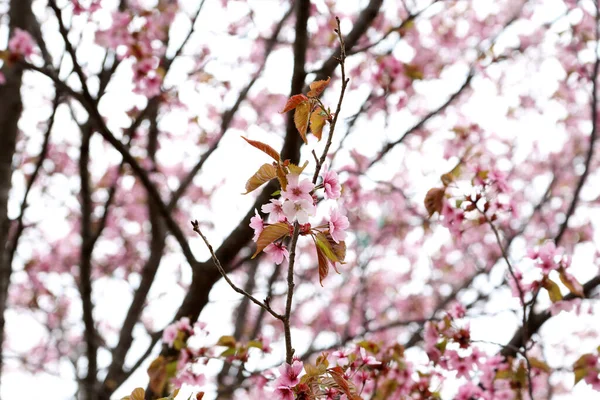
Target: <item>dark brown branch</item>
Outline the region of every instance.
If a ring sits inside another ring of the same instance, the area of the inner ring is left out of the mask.
[[[166,244],[166,227],[164,221],[159,212],[156,203],[149,196],[148,201],[148,212],[151,228],[150,255],[142,270],[140,283],[135,292],[119,334],[119,340],[112,352],[112,359],[103,386],[103,393],[107,399],[112,392],[111,390],[120,385],[125,380],[124,361],[133,341],[133,329],[138,322],[143,311],[148,294],[156,276]],[[150,124],[148,146],[148,156],[154,163],[158,146],[159,131],[158,126],[158,103],[150,111]]]
[[[74,49],[68,39],[68,32],[62,21],[62,15],[54,0],[49,0],[49,4],[56,14],[59,24],[60,31],[67,50],[73,62],[75,71],[81,81],[83,90],[82,93],[77,93],[61,81],[51,72],[29,65],[30,68],[43,72],[53,79],[61,88],[73,95],[77,96],[77,98],[88,113],[90,118],[94,121],[100,135],[114,147],[131,167],[158,206],[162,216],[166,220],[167,226],[178,242],[188,263],[194,268],[197,267],[197,262],[187,242],[187,239],[162,200],[159,192],[150,179],[146,172],[129,152],[125,145],[118,139],[113,134],[107,126],[97,107],[97,101],[93,99],[89,91],[85,82],[85,76],[78,62]]]
[[[525,331],[530,336],[539,331],[542,325],[552,317],[550,310],[543,311],[545,312],[531,314],[527,322],[527,327],[520,327],[515,333],[507,345],[502,349],[501,354],[506,357],[514,357],[517,353],[515,349],[519,349],[525,345]],[[600,276],[597,276],[590,280],[583,285],[583,291],[586,298],[591,296],[594,289],[600,286]],[[571,293],[563,297],[563,301],[569,301],[574,299],[577,297]]]
[[[270,199],[272,194],[277,188],[276,183],[272,182],[265,186],[246,215],[238,225],[223,242],[214,253],[224,266],[229,265],[239,252],[252,239],[253,231],[248,225],[250,220],[254,215],[254,208],[258,209]],[[196,269],[206,271],[193,274],[192,283],[184,300],[175,316],[175,320],[185,316],[195,321],[203,308],[207,304],[209,292],[213,286],[221,277],[220,273],[214,268],[210,268],[208,263],[204,262]],[[366,8],[362,11],[349,35],[345,38],[346,50],[349,51],[366,31],[377,15],[382,4],[382,0],[371,0]],[[289,159],[298,162],[300,154],[301,140],[294,128],[287,131],[281,153],[282,159]],[[332,74],[339,62],[338,58],[341,51],[337,48],[319,70],[316,79],[325,79]],[[298,79],[296,84],[292,86],[291,94],[297,94],[305,89],[303,80]],[[168,354],[168,349],[163,346],[162,354]],[[293,124],[293,119],[287,124]]]
[[[5,77],[5,83],[0,86],[0,212],[0,367],[3,361],[3,346],[5,319],[4,314],[7,307],[8,293],[12,271],[12,265],[7,262],[7,244],[9,237],[10,222],[7,211],[8,199],[11,188],[13,168],[13,157],[15,153],[17,136],[19,131],[18,124],[23,109],[21,93],[23,70],[20,64],[9,66],[5,62],[1,71]],[[8,35],[12,36],[16,28],[27,30],[29,20],[33,17],[30,0],[10,0]]]
[[[97,374],[98,370],[97,357],[98,348],[97,341],[97,333],[93,316],[92,287],[92,256],[93,248],[90,243],[92,239],[92,220],[93,206],[91,198],[91,182],[89,172],[89,159],[90,141],[92,129],[82,129],[82,134],[79,163],[80,185],[81,223],[81,234],[82,240],[80,258],[79,280],[78,284],[83,308],[83,320],[85,328],[84,337],[86,345],[87,365],[86,375],[83,379],[83,392],[87,400],[95,399],[97,391]]]
[[[391,150],[396,146],[400,144],[409,136],[424,127],[429,120],[435,116],[441,113],[457,98],[468,88],[474,75],[474,69],[471,69],[462,85],[441,105],[427,114],[417,123],[409,129],[397,140],[384,145],[375,158],[369,162],[368,169],[378,162]]]

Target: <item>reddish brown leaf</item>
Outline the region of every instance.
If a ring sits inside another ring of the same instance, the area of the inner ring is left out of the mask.
[[[204,396],[205,392],[198,392],[196,395],[196,400],[202,400]]]
[[[334,262],[340,261],[337,256],[337,255],[333,249],[331,243],[333,240],[330,241],[326,235],[320,232],[319,232],[314,236],[315,242],[318,247],[323,253],[327,258],[329,260],[333,263]]]
[[[443,204],[443,200],[445,192],[445,188],[431,188],[427,193],[425,197],[424,204],[428,212],[430,217],[436,212],[441,213]]]
[[[330,77],[328,77],[327,80],[322,80],[316,81],[310,84],[310,90],[307,95],[309,97],[317,97],[322,93],[329,83],[330,81]]]
[[[254,147],[264,152],[270,156],[276,161],[279,162],[280,160],[280,156],[278,152],[270,146],[266,144],[259,141],[256,141],[248,139],[247,138],[242,136],[242,138]]]
[[[302,94],[298,94],[289,98],[284,108],[280,113],[285,113],[296,108],[298,105],[304,102],[308,102],[309,99],[306,96]]]
[[[281,187],[281,190],[286,190],[287,186],[287,176],[286,172],[281,164],[278,164],[276,170],[276,175]]]
[[[269,181],[277,176],[275,167],[271,164],[263,164],[259,169],[247,182],[245,186],[246,190],[245,195],[253,191],[265,183]]]
[[[288,224],[284,222],[278,223],[266,226],[265,227],[259,236],[257,240],[257,249],[252,258],[256,257],[262,250],[270,244],[288,234],[290,229]]]
[[[159,395],[163,392],[165,387],[167,383],[167,370],[166,366],[167,364],[166,360],[163,356],[159,356],[152,362],[147,371],[149,376],[149,384],[148,386],[153,393]]]
[[[131,395],[123,397],[121,400],[144,400],[145,398],[145,393],[144,389],[140,388],[135,388],[131,394]]]
[[[327,116],[323,110],[319,106],[318,108],[312,112],[310,118],[310,129],[313,134],[317,137],[319,141],[321,140],[323,127],[324,127],[327,120]]]
[[[346,395],[349,400],[362,400],[361,397],[356,394],[357,390],[353,383],[349,381],[345,378],[343,369],[339,366],[337,366],[328,370],[329,373],[336,383],[339,389]]]
[[[308,127],[310,116],[310,109],[311,107],[309,102],[304,102],[299,104],[296,108],[294,115],[294,119],[295,125],[300,135],[305,143],[307,143],[306,135]]]
[[[322,287],[323,285],[323,281],[327,276],[329,272],[329,263],[327,257],[316,242],[316,239],[315,241],[315,246],[317,253],[318,260],[319,280]]]

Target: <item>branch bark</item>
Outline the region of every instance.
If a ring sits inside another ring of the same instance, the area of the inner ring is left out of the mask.
[[[16,141],[19,130],[18,124],[23,108],[20,90],[21,90],[23,70],[22,66],[15,64],[8,66],[4,63],[3,73],[6,79],[5,85],[0,85],[0,212],[0,374],[3,363],[3,345],[5,320],[4,313],[7,307],[8,291],[12,270],[12,266],[8,261],[7,243],[9,238],[9,232],[11,223],[7,213],[7,206],[11,183],[13,169],[12,162],[15,151]],[[9,15],[9,38],[17,28],[26,30],[33,15],[31,8],[31,0],[11,0]]]

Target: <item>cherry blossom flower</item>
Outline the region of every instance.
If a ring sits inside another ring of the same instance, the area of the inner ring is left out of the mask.
[[[329,170],[326,165],[323,169],[323,179],[324,195],[326,199],[338,199],[341,195],[341,187],[337,173],[334,171]]]
[[[281,264],[284,258],[289,261],[289,253],[287,249],[283,244],[279,243],[270,243],[264,250],[265,253],[269,254],[271,260],[277,264]]]
[[[452,304],[448,313],[452,318],[457,318],[459,319],[464,317],[466,313],[466,311],[465,307],[461,304],[457,302],[456,302]]]
[[[6,79],[4,74],[1,71],[0,74],[0,85],[2,85],[6,83]]]
[[[372,366],[379,365],[382,363],[378,361],[377,361],[375,357],[367,354],[365,349],[362,346],[359,351],[360,352],[360,356],[364,365]]]
[[[176,323],[168,326],[164,329],[162,337],[162,341],[168,345],[170,347],[172,347],[175,340],[178,334],[179,330]]]
[[[192,386],[201,386],[205,384],[206,378],[204,374],[197,374],[193,372],[189,368],[180,372],[178,376],[174,380],[173,378],[172,384],[176,387],[181,387],[184,383]]]
[[[19,56],[26,57],[33,55],[34,43],[33,39],[28,32],[19,28],[15,28],[13,35],[8,44],[8,48],[11,53]]]
[[[297,385],[300,381],[299,376],[302,371],[303,367],[303,363],[299,360],[295,359],[291,365],[287,363],[279,367],[280,376],[277,380],[275,385],[279,386],[292,387]]]
[[[313,198],[310,193],[314,188],[314,184],[307,179],[303,179],[302,181],[299,181],[299,175],[295,174],[287,174],[287,181],[288,181],[286,189],[281,192],[281,197],[288,200],[295,201],[299,201],[303,200],[313,203]]]
[[[346,238],[347,234],[345,231],[349,226],[349,221],[347,217],[342,215],[337,209],[331,211],[329,222],[329,232],[334,241],[338,243]]]
[[[302,199],[296,201],[292,201],[288,200],[283,203],[282,209],[285,215],[289,221],[297,220],[300,224],[304,224],[308,223],[309,216],[314,216],[316,212],[316,208],[311,197],[311,200],[309,201]]]
[[[261,216],[259,215],[257,210],[255,208],[255,216],[251,218],[249,226],[254,230],[254,235],[252,240],[255,242],[257,241],[264,228],[264,222]]]
[[[261,211],[269,214],[269,223],[279,222],[285,219],[285,215],[282,207],[283,203],[280,199],[271,199],[269,204],[265,204],[261,207]]]

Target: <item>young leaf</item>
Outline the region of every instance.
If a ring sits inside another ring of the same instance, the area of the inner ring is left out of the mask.
[[[321,249],[317,244],[315,239],[315,246],[317,253],[318,262],[319,280],[319,281],[322,287],[323,285],[323,280],[327,277],[329,270],[329,264],[328,260],[326,256]]]
[[[281,190],[286,190],[287,186],[287,181],[286,172],[284,168],[281,163],[277,165],[276,170],[276,175],[281,187]],[[281,192],[279,191],[278,195]],[[277,194],[272,194],[275,195]]]
[[[289,98],[284,108],[280,113],[285,113],[296,108],[299,104],[306,102],[308,102],[308,98],[302,94],[298,94]]]
[[[242,194],[247,194],[253,191],[265,183],[269,181],[277,176],[275,168],[272,164],[263,164],[259,169],[247,182],[245,186],[246,192]]]
[[[441,213],[443,204],[443,200],[445,192],[445,188],[433,188],[428,191],[424,200],[424,204],[428,212],[430,217],[436,212]]]
[[[577,282],[576,278],[568,273],[562,268],[559,271],[559,276],[560,280],[569,290],[573,294],[580,297],[584,297],[584,292],[583,294],[581,283]]]
[[[329,83],[330,81],[330,77],[328,77],[327,80],[322,80],[316,81],[310,84],[310,90],[307,94],[308,97],[317,97],[322,93]]]
[[[137,388],[132,391],[131,395],[123,397],[121,400],[144,400],[145,398],[145,390],[141,388]]]
[[[266,247],[270,244],[279,239],[289,234],[289,226],[286,222],[281,222],[271,225],[265,226],[263,230],[259,236],[257,240],[257,247],[256,251],[252,257],[254,258]]]
[[[548,292],[550,299],[553,303],[555,303],[562,300],[563,298],[559,287],[555,282],[550,279],[548,279],[544,282],[543,286]]]
[[[317,109],[312,112],[310,118],[310,127],[311,131],[316,138],[320,141],[322,137],[322,131],[325,124],[327,120],[327,116],[323,110],[318,106]]]
[[[307,159],[301,167],[291,163],[289,164],[288,168],[290,172],[290,173],[294,174],[299,175],[301,174],[308,164],[308,160]]]
[[[328,370],[329,373],[334,380],[338,387],[346,396],[350,400],[361,400],[362,398],[356,394],[357,390],[353,383],[346,379],[343,369],[339,366],[337,366]]]
[[[149,376],[149,387],[151,391],[155,394],[161,394],[163,391],[167,383],[167,371],[166,367],[167,363],[165,358],[163,356],[159,356],[152,362],[147,371]]]
[[[294,119],[295,125],[300,135],[305,143],[307,143],[306,135],[308,127],[310,115],[310,109],[311,107],[309,102],[304,102],[297,105],[294,115]]]
[[[337,256],[332,247],[330,242],[325,234],[319,232],[314,236],[315,242],[318,247],[328,259],[332,262],[336,262],[340,261]]]
[[[551,373],[551,369],[549,365],[545,362],[541,360],[534,357],[529,356],[529,362],[531,366],[547,373]]]
[[[276,161],[279,162],[280,160],[280,156],[277,151],[270,146],[266,144],[259,141],[256,141],[248,139],[247,138],[242,136],[243,139],[251,145],[256,148],[264,152],[270,156]]]
[[[232,336],[221,336],[217,342],[216,345],[220,346],[229,347],[233,347],[236,345],[236,341],[234,337]]]

